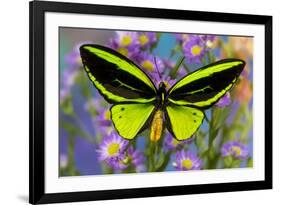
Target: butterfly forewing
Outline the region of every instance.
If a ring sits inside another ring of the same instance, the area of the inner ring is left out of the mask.
[[[156,96],[156,89],[154,85],[147,75],[135,64],[130,60],[112,49],[97,45],[82,45],[80,49],[81,56],[84,67],[90,79],[98,90],[104,97],[109,103],[124,103],[128,102],[145,103],[154,101]]]
[[[244,61],[236,59],[225,59],[212,64],[206,66],[188,75],[175,84],[168,92],[168,100],[172,103],[178,105],[199,107],[200,108],[206,109],[214,104],[228,91],[229,91],[237,80],[245,65]]]

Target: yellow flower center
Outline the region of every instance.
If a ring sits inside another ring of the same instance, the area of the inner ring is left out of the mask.
[[[236,156],[240,156],[242,152],[241,148],[237,146],[233,146],[232,149],[232,151],[234,151]]]
[[[118,49],[116,50],[123,55],[128,56],[128,49],[122,47]]]
[[[145,60],[142,64],[141,66],[145,69],[151,72],[155,71],[154,70],[154,66],[152,62],[148,60]]]
[[[121,45],[123,46],[127,46],[131,44],[132,40],[133,39],[129,36],[127,35],[123,37],[121,41]]]
[[[111,118],[111,114],[109,110],[105,111],[107,112],[104,112],[104,119],[106,120],[110,120]]]
[[[148,43],[149,39],[145,34],[143,34],[139,36],[139,41],[142,46],[143,46]]]
[[[182,167],[184,167],[189,170],[190,169],[192,168],[193,164],[192,160],[188,159],[186,159],[182,161]]]
[[[111,156],[113,156],[117,154],[119,150],[119,144],[117,143],[111,143],[108,147],[108,154]]]
[[[198,45],[194,45],[191,49],[191,51],[192,55],[196,56],[200,55],[201,51],[202,51],[202,47]]]

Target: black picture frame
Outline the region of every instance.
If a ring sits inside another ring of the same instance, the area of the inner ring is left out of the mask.
[[[146,8],[84,4],[40,1],[34,1],[29,3],[30,19],[30,40],[29,38],[30,46],[30,113],[29,112],[30,120],[30,138],[29,149],[30,153],[29,178],[29,202],[32,204],[98,200],[161,196],[206,193],[238,191],[268,189],[272,189],[272,16],[207,12]],[[229,183],[207,184],[145,188],[98,191],[86,191],[66,193],[45,193],[45,148],[44,144],[45,122],[45,81],[44,62],[45,20],[44,16],[46,12],[55,12],[83,14],[91,14],[117,16],[142,17],[171,19],[194,20],[202,21],[253,24],[264,25],[265,29],[265,123],[265,180],[261,181],[254,181]]]

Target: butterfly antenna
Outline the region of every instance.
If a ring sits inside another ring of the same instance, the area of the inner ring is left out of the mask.
[[[156,68],[159,78],[160,79],[161,79],[161,75],[158,68],[156,60],[156,57],[154,55],[154,61]]]

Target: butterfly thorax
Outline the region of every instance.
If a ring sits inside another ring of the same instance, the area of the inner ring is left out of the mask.
[[[167,97],[167,93],[166,86],[164,82],[160,82],[159,85],[157,93],[157,101],[156,101],[158,108],[159,109],[163,110],[164,106],[165,106]]]

